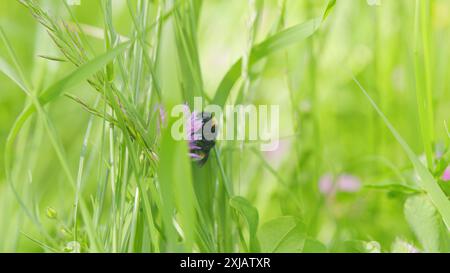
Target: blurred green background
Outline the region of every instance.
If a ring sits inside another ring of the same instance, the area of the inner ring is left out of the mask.
[[[407,157],[353,80],[352,73],[356,76],[418,156],[424,154],[418,119],[414,65],[414,1],[408,0],[339,0],[325,23],[312,38],[271,55],[267,58],[257,82],[252,82],[248,102],[256,104],[280,104],[280,145],[278,151],[267,153],[242,152],[227,164],[227,170],[233,180],[236,192],[245,197],[257,208],[262,223],[282,215],[297,215],[309,223],[310,234],[325,244],[330,251],[354,251],[348,241],[378,241],[382,251],[391,251],[395,241],[401,240],[423,249],[404,217],[403,206],[409,194],[397,189],[376,189],[365,186],[386,183],[413,183],[414,175]],[[61,237],[60,231],[70,225],[70,215],[74,197],[41,123],[31,122],[31,127],[21,132],[14,153],[15,160],[22,160],[13,168],[21,195],[32,202],[44,228]],[[205,93],[211,98],[227,70],[243,53],[246,48],[249,7],[246,0],[204,0],[202,6],[197,39]],[[32,240],[41,238],[38,228],[32,224],[18,204],[6,180],[3,155],[7,136],[15,119],[26,104],[26,95],[8,78],[0,72],[0,227],[0,252],[41,252],[44,248]],[[38,86],[47,86],[73,70],[72,64],[48,61],[38,55],[61,56],[45,32],[32,17],[26,8],[16,1],[0,1],[0,23],[25,69]],[[436,141],[436,152],[444,152],[449,139],[445,124],[450,116],[449,84],[450,2],[446,0],[433,0],[431,15],[431,58]],[[84,135],[90,114],[68,98],[62,96],[48,107],[49,116],[64,147],[72,173],[76,173]],[[321,15],[328,1],[287,0],[284,27],[288,27]],[[104,29],[101,7],[96,1],[81,0],[81,5],[70,7],[80,23]],[[255,44],[265,39],[280,15],[280,1],[266,0],[255,37]],[[113,18],[117,32],[127,36],[132,26],[126,1],[113,0]],[[60,1],[39,1],[50,13],[63,18],[70,18]],[[69,90],[92,104],[96,99],[87,83]],[[87,201],[97,188],[96,180],[87,181],[84,192]],[[48,206],[57,210],[59,222],[48,218]],[[102,41],[92,38],[92,42],[98,54],[103,51]],[[350,186],[329,190],[328,185],[340,182]],[[7,59],[7,49],[1,44],[0,57]],[[163,86],[170,86],[171,75],[166,74]],[[91,152],[100,149],[92,143]],[[296,202],[300,202],[301,212],[297,209]]]

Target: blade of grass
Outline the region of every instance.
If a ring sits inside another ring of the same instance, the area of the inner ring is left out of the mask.
[[[423,21],[424,13],[425,13],[423,5],[425,1],[416,0],[415,11],[414,36],[415,36],[414,61],[417,101],[419,113],[419,120],[424,149],[429,169],[433,168],[433,133],[434,129],[433,123],[432,96],[431,91],[429,69],[428,42],[426,41],[427,37],[427,31]],[[419,46],[419,36],[422,27],[422,32],[423,60],[421,58]],[[425,68],[423,69],[421,65],[423,61]]]
[[[286,29],[273,35],[251,49],[251,54],[249,62],[250,66],[254,64],[263,58],[275,52],[285,48],[293,44],[300,42],[314,34],[329,15],[337,2],[334,0],[328,1],[328,3],[323,15],[317,18],[309,20],[305,22]],[[231,90],[237,80],[238,80],[242,73],[242,58],[240,58],[228,71],[220,83],[213,99],[213,103],[222,106],[225,104]]]
[[[402,148],[406,153],[409,159],[413,165],[416,172],[419,178],[420,185],[427,193],[427,195],[438,210],[446,225],[448,230],[450,227],[450,202],[443,192],[439,186],[437,182],[432,175],[427,169],[420,161],[412,150],[406,142],[401,136],[383,113],[372,99],[368,93],[363,87],[357,79],[353,75],[353,80],[369,101],[372,106],[376,111],[385,124],[389,129],[395,138]]]
[[[68,88],[73,86],[89,77],[92,74],[96,72],[103,67],[107,63],[113,59],[127,48],[128,43],[125,43],[120,46],[98,57],[78,68],[66,77],[50,87],[37,98],[27,89],[26,85],[18,85],[24,87],[34,103],[25,108],[16,120],[8,137],[5,148],[5,163],[8,174],[12,160],[12,153],[14,141],[22,126],[35,110],[37,110],[49,135],[52,145],[53,145],[62,164],[64,171],[75,188],[75,182],[71,174],[63,152],[62,148],[54,134],[54,130],[45,112],[42,107],[53,99],[55,98]],[[17,69],[21,70],[14,53],[11,48],[10,54],[15,61]],[[9,44],[3,32],[0,32],[5,44]],[[90,230],[91,239],[95,238],[92,228]],[[84,219],[86,217],[87,209],[83,208]],[[98,249],[98,244],[95,245]]]

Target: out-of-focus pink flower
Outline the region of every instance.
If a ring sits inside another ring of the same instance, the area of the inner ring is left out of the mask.
[[[322,176],[319,181],[319,190],[322,194],[327,195],[329,195],[333,193],[334,192],[333,177],[331,174],[326,174]]]
[[[361,187],[361,181],[356,177],[352,175],[346,174],[339,176],[337,183],[337,186],[340,191],[345,192],[354,192],[358,191]]]
[[[333,195],[337,192],[350,192],[348,193],[356,192],[360,189],[362,184],[360,180],[355,176],[348,174],[343,174],[338,176],[337,179],[334,179],[333,175],[328,173],[322,176],[319,181],[319,190],[322,194],[327,195]]]
[[[450,181],[450,166],[448,166],[444,172],[442,176],[442,180],[445,181]]]

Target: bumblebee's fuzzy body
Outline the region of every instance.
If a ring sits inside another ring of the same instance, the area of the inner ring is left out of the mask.
[[[195,112],[191,114],[190,122],[188,127],[189,141],[189,150],[191,158],[195,161],[201,166],[205,164],[209,156],[211,149],[215,146],[216,132],[216,125],[215,120],[213,114],[206,112]]]

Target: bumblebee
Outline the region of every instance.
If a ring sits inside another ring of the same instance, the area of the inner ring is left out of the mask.
[[[195,112],[191,114],[191,115],[188,127],[189,149],[189,154],[193,161],[197,162],[198,166],[203,166],[207,161],[211,150],[215,145],[217,135],[217,131],[216,120],[213,113],[207,112]]]

